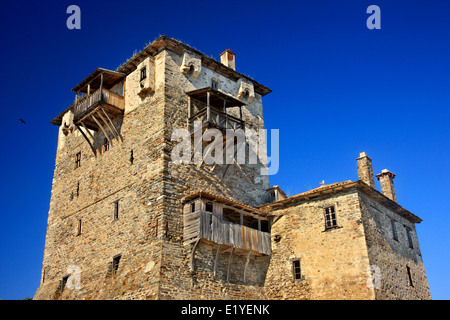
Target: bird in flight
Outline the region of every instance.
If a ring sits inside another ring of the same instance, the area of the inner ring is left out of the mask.
[[[19,121],[20,120],[22,124],[26,124],[26,122],[22,119],[20,117]]]

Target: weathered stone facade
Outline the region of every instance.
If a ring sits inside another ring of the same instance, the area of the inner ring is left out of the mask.
[[[215,166],[173,163],[170,153],[178,142],[171,139],[174,129],[188,129],[191,117],[189,92],[214,85],[221,94],[241,102],[243,106],[224,109],[230,120],[239,118],[245,121],[245,129],[264,129],[262,97],[271,91],[255,81],[175,40],[162,36],[128,61],[115,72],[99,70],[75,88],[82,90],[88,83],[87,96],[94,90],[105,90],[108,105],[81,116],[78,107],[87,97],[68,108],[51,122],[59,126],[58,140],[41,280],[34,299],[429,299],[430,295],[414,225],[419,219],[368,185],[359,181],[326,186],[292,197],[278,196],[270,203],[268,176],[259,174],[264,163]],[[219,230],[212,222],[234,234],[223,240],[203,236],[186,243],[185,216],[197,212],[202,218],[199,227],[208,227],[211,232]],[[107,119],[111,101],[124,101],[120,116],[111,113],[111,122]],[[392,241],[391,220],[398,225],[396,239]],[[201,210],[194,205],[191,213],[188,206],[199,199],[204,202]],[[380,285],[370,280],[374,265]],[[184,197],[202,189],[198,199]],[[266,247],[265,234],[269,234],[270,252]],[[102,76],[99,89],[94,82]],[[240,246],[229,241],[241,241]]]

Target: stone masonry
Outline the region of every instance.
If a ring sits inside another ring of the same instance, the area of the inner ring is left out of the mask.
[[[235,70],[235,53],[227,49],[221,63],[176,40],[161,36],[114,71],[99,68],[75,87],[76,101],[53,120],[59,131],[40,285],[33,299],[404,299],[431,299],[415,227],[422,220],[400,206],[392,197],[375,189],[371,159],[364,153],[357,159],[359,180],[330,184],[288,198],[276,187],[283,196],[272,197],[268,176],[260,174],[265,162],[217,165],[174,163],[170,154],[179,142],[171,138],[175,129],[189,129],[194,118],[203,119],[203,124],[223,129],[224,125],[245,123],[245,129],[264,129],[262,98],[271,90]],[[196,102],[200,107],[193,112],[190,105],[204,96],[207,102]],[[217,115],[218,122],[200,116]],[[391,178],[390,192],[396,196]]]

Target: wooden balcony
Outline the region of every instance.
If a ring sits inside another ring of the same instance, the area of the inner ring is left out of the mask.
[[[74,105],[74,123],[79,123],[82,121],[90,129],[98,130],[99,126],[94,119],[88,116],[97,111],[101,106],[111,120],[112,119],[119,115],[123,114],[124,110],[124,97],[105,88],[99,88],[94,92],[77,101]]]
[[[194,121],[201,121],[203,126],[211,127],[216,128],[222,130],[230,129],[235,130],[240,129],[244,129],[244,122],[243,120],[226,113],[224,113],[213,108],[208,108],[206,107],[201,110],[189,118],[189,130],[192,131],[194,130]]]
[[[257,209],[239,203],[235,201],[201,192],[199,195],[190,196],[190,201],[184,205],[184,240],[185,244],[193,243],[201,239],[205,239],[221,245],[225,245],[248,252],[259,255],[271,255],[271,243],[270,222],[268,217],[263,215],[259,214]]]
[[[244,122],[242,119],[242,111],[241,107],[245,105],[243,102],[229,95],[209,87],[204,88],[188,92],[186,93],[189,97],[188,112],[188,121],[190,131],[194,130],[194,121],[202,121],[202,129],[211,128],[215,128],[225,132],[228,129],[236,130],[239,129],[244,129]],[[233,116],[227,111],[231,108],[235,108],[239,108],[239,116]]]
[[[122,93],[125,76],[124,74],[102,68],[98,68],[91,74],[71,90],[76,92],[75,99],[75,103],[70,107],[74,113],[73,123],[86,140],[96,156],[99,149],[94,136],[97,133],[92,133],[91,130],[102,133],[109,146],[112,146],[114,139],[122,141],[123,139],[118,128],[114,124],[113,119],[124,113],[124,108],[125,104],[124,97],[116,92]],[[84,94],[80,99],[79,94]]]

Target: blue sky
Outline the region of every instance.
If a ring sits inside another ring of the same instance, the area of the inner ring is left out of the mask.
[[[0,299],[20,299],[33,296],[39,284],[57,140],[57,128],[48,122],[73,102],[74,96],[70,89],[98,67],[115,69],[148,43],[163,34],[182,41],[217,59],[222,51],[229,48],[235,51],[237,70],[274,90],[263,101],[266,128],[280,130],[280,171],[269,179],[292,195],[318,186],[319,181],[330,183],[357,179],[356,159],[363,150],[372,158],[375,174],[386,168],[396,174],[395,185],[399,204],[425,220],[416,227],[433,299],[450,299],[448,200],[449,196],[450,44],[449,1],[440,0],[418,1],[345,0],[337,1],[158,1],[74,1],[4,2],[0,14],[2,76],[0,82],[2,90],[0,126],[2,156],[0,162],[3,171],[0,185],[2,208],[0,212]],[[71,3],[81,7],[81,30],[68,30],[66,9]],[[381,8],[381,30],[368,30],[366,8],[373,3]]]

